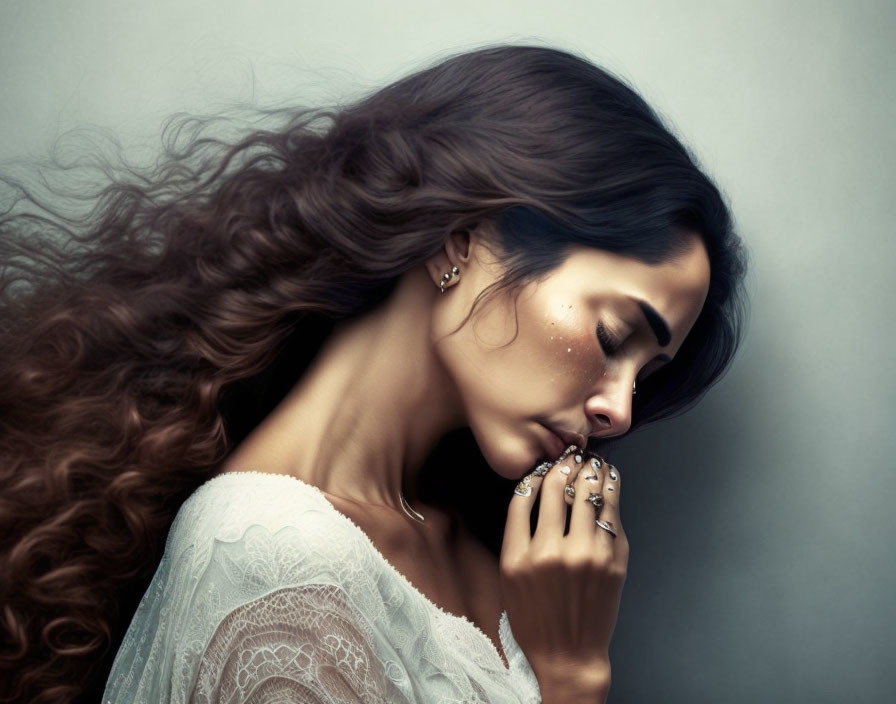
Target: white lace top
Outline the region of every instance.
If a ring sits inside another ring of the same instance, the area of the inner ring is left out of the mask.
[[[356,524],[336,509],[319,489],[290,476],[252,472],[225,473],[205,483],[183,504],[172,526],[161,563],[136,612],[114,662],[102,701],[115,704],[214,703],[421,704],[449,702],[539,703],[538,684],[525,656],[513,638],[506,612],[500,616],[499,637],[509,669],[491,641],[472,621],[439,609],[391,565]]]

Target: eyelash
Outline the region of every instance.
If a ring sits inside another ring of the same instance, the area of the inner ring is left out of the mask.
[[[606,329],[602,321],[599,321],[597,327],[597,337],[603,351],[606,356],[612,356],[619,350],[620,344]]]

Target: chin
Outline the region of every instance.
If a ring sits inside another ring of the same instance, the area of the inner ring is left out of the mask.
[[[506,479],[518,480],[537,465],[542,459],[540,451],[535,449],[521,437],[507,434],[497,435],[500,439],[496,441],[483,439],[472,428],[474,437],[486,461],[494,472]]]

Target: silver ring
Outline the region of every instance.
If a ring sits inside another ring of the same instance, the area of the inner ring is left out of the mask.
[[[596,519],[595,524],[607,532],[615,539],[617,536],[616,532],[611,528],[612,524],[606,521],[600,519]]]
[[[597,493],[591,492],[585,500],[591,503],[598,510],[602,508],[603,504],[603,499],[601,494]]]
[[[572,498],[574,498],[576,494],[574,485],[566,485],[565,489],[564,490],[566,494]]]

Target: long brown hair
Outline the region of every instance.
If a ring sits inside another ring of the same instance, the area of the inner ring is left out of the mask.
[[[322,343],[333,320],[359,315],[383,300],[399,276],[439,250],[448,234],[484,220],[495,223],[510,267],[505,286],[518,285],[551,269],[573,245],[595,246],[652,262],[667,259],[680,249],[689,229],[700,233],[710,254],[712,279],[705,309],[677,358],[636,396],[635,424],[667,416],[693,403],[728,367],[741,334],[744,256],[721,195],[688,152],[630,87],[581,58],[553,49],[501,45],[458,55],[339,109],[261,112],[236,138],[224,136],[235,123],[218,119],[174,118],[165,129],[163,156],[154,167],[131,168],[112,157],[81,149],[77,163],[56,164],[49,173],[66,177],[68,201],[57,184],[43,189],[39,177],[4,175],[11,205],[0,219],[0,675],[0,701],[65,702],[101,680],[139,596],[156,567],[166,530],[181,501],[211,475],[236,442],[269,410],[284,380],[274,370],[298,375]],[[95,190],[74,177],[85,172],[103,177]]]

